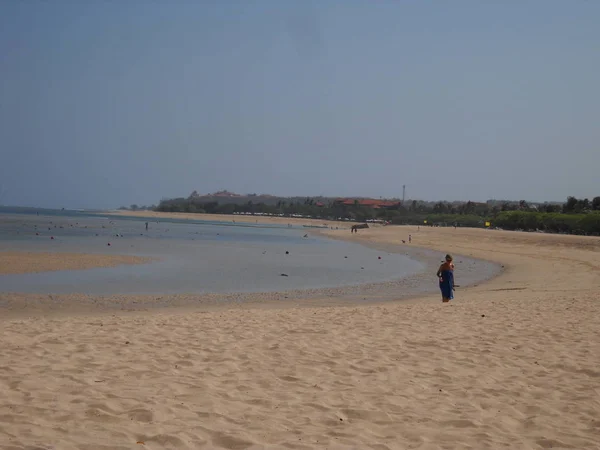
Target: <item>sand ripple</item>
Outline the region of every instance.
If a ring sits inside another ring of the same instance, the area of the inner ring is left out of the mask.
[[[600,344],[593,323],[600,313],[595,294],[589,292],[578,299],[561,298],[495,301],[484,304],[469,302],[441,307],[436,303],[344,308],[249,310],[178,314],[171,313],[54,319],[34,318],[5,323],[2,332],[3,351],[0,360],[0,442],[8,448],[80,449],[117,448],[351,448],[596,448],[599,429]]]

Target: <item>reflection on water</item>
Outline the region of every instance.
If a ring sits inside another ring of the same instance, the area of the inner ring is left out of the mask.
[[[0,290],[7,292],[113,294],[154,294],[274,291],[328,287],[392,280],[413,274],[423,269],[421,264],[402,255],[376,251],[356,244],[330,240],[313,236],[309,229],[294,227],[231,226],[222,224],[173,221],[150,222],[146,232],[144,220],[111,219],[99,217],[10,215],[0,218],[0,234],[1,248],[13,250],[123,254],[158,257],[160,261],[155,263],[78,271],[66,271],[0,276]]]

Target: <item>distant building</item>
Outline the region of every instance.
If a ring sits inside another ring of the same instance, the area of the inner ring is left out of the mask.
[[[228,198],[235,197],[242,197],[240,196],[242,195],[231,192],[230,192],[226,190],[221,190],[223,191],[218,191],[214,193],[210,194],[208,194],[208,196],[219,197],[230,197]]]

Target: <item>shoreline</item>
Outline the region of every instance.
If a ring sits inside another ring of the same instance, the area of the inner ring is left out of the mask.
[[[121,311],[132,312],[150,312],[188,310],[201,312],[207,310],[219,309],[223,310],[245,308],[331,307],[336,306],[356,307],[418,300],[431,297],[439,291],[433,275],[437,267],[437,253],[427,249],[413,248],[410,257],[416,259],[425,265],[425,270],[393,281],[366,283],[336,287],[274,291],[192,294],[120,295],[62,294],[34,294],[14,292],[0,292],[0,310],[3,318],[43,316],[52,315],[112,313]],[[474,280],[460,284],[461,291],[487,282],[501,275],[502,268],[493,268],[493,272],[484,276],[476,272]]]
[[[4,318],[53,314],[65,315],[71,312],[79,314],[87,313],[94,314],[104,311],[153,311],[188,308],[199,310],[219,308],[224,309],[268,305],[272,307],[309,306],[358,306],[416,299],[437,293],[438,288],[432,275],[438,267],[439,256],[436,251],[411,245],[401,245],[383,246],[360,238],[356,235],[348,236],[345,230],[312,230],[314,234],[324,238],[356,243],[386,253],[404,254],[423,265],[424,269],[415,274],[389,281],[351,284],[335,287],[279,290],[256,292],[231,292],[196,294],[160,294],[142,295],[128,294],[116,295],[72,294],[0,292],[0,309]],[[86,268],[80,260],[88,260],[90,269],[97,258],[96,267],[107,267],[105,261],[124,262],[128,257],[121,259],[115,256],[95,253],[77,254],[74,263],[70,265],[69,253],[40,253],[28,251],[21,253],[12,251],[16,264],[12,265],[24,274],[24,264],[28,262],[33,265],[30,272],[37,272],[44,261],[37,261],[40,257],[48,264],[54,264],[53,270],[72,270],[71,267]],[[457,255],[457,269],[461,271],[461,289],[482,283],[501,274],[503,269],[491,262],[478,260]],[[130,256],[131,260],[142,264],[153,262],[156,258]],[[25,259],[21,262],[17,261],[21,255]]]

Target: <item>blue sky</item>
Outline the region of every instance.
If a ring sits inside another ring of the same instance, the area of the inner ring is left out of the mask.
[[[600,194],[600,88],[600,2],[580,0],[424,1],[183,1],[3,1],[0,28],[0,204],[81,208],[108,208],[122,205],[156,203],[163,197],[187,196],[193,189],[203,193],[224,190],[285,195],[401,196],[404,183],[410,198],[482,200],[497,198],[561,201],[569,195],[593,197]]]

